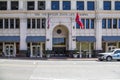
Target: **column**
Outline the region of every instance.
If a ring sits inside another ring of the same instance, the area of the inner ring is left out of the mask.
[[[102,50],[102,17],[101,19],[100,15],[97,14],[96,17],[96,50]]]
[[[42,59],[43,51],[42,53],[43,49],[43,45],[42,47],[43,43],[40,43],[40,56]]]
[[[11,10],[11,1],[9,0],[7,2],[7,10]]]
[[[46,3],[46,10],[51,10],[51,0],[47,0]]]
[[[38,6],[38,4],[36,0],[34,4],[35,6],[35,10],[39,9],[37,8]]]
[[[27,45],[26,41],[27,33],[27,19],[23,17],[25,16],[23,15],[21,16],[24,16],[20,18],[20,50],[27,50]]]
[[[19,0],[19,10],[23,10],[23,1],[21,0]]]
[[[33,53],[32,42],[30,42],[30,57],[33,57]]]
[[[14,57],[16,57],[16,43],[14,41]]]
[[[61,11],[63,6],[62,5],[62,0],[58,1],[60,2],[59,6],[60,4],[60,9]]]
[[[5,53],[6,55],[5,50],[5,42],[3,42],[3,51],[1,51],[5,54],[3,55],[6,56]]]
[[[71,0],[71,10],[76,10],[76,0]]]

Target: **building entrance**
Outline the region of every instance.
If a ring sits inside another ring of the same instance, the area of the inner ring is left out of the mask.
[[[11,57],[16,55],[15,54],[14,51],[15,53],[14,49],[14,45],[12,44],[9,44],[5,45],[5,56]]]
[[[40,57],[40,46],[39,46],[35,45],[37,46],[32,46],[32,57]]]

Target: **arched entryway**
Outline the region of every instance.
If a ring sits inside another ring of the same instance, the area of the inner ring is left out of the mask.
[[[59,57],[69,56],[68,55],[67,53],[69,41],[68,38],[69,40],[68,36],[68,32],[69,34],[67,27],[63,25],[57,25],[53,30],[52,36],[53,34],[53,41],[52,39],[53,43],[52,41],[53,46],[54,56]]]

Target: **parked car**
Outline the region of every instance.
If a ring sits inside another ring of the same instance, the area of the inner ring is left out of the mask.
[[[105,60],[107,61],[116,60],[120,61],[120,49],[115,49],[109,52],[102,53],[98,53],[98,60],[102,61]]]

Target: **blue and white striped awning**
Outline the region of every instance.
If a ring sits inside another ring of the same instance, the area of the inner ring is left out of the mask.
[[[18,36],[0,36],[0,42],[20,42],[20,37]]]
[[[93,36],[76,36],[76,40],[80,42],[95,42],[96,40],[97,39]]]
[[[27,36],[26,41],[27,42],[45,42],[46,38],[45,36]]]

